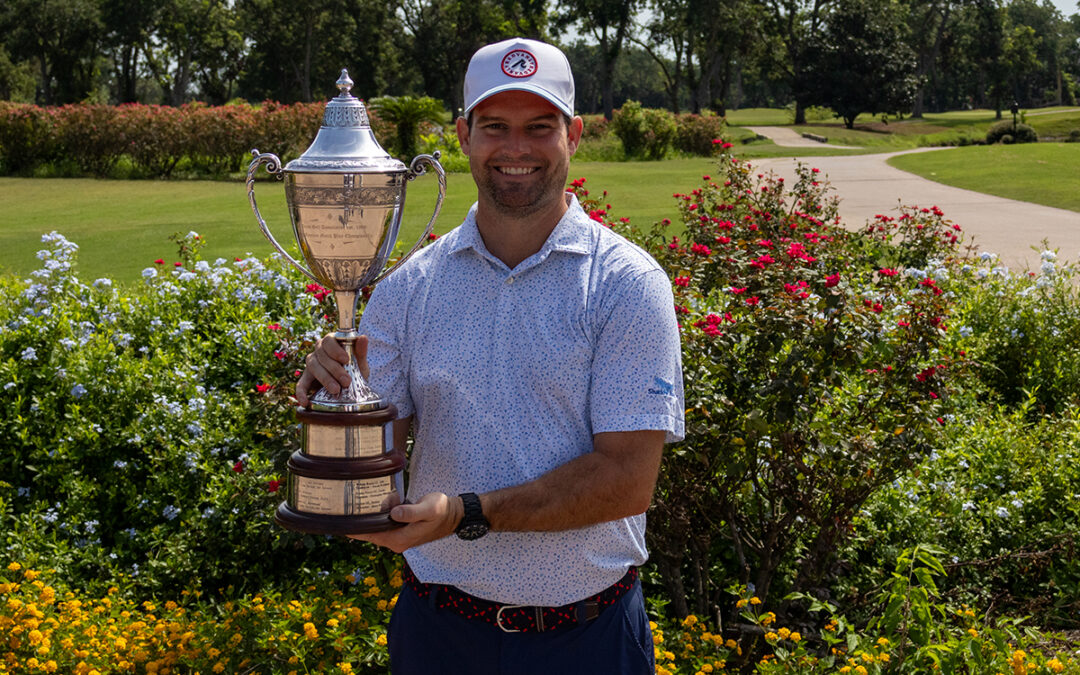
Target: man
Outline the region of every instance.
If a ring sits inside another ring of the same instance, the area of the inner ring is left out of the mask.
[[[655,485],[663,444],[683,437],[683,413],[679,339],[670,285],[664,272],[646,253],[590,219],[565,188],[569,162],[582,136],[582,120],[574,115],[574,84],[568,60],[556,47],[516,38],[482,48],[472,58],[465,78],[465,117],[457,120],[457,133],[478,188],[478,199],[462,225],[424,249],[377,286],[361,319],[356,358],[373,388],[396,404],[401,418],[394,423],[395,443],[402,448],[411,429],[415,437],[409,469],[409,502],[390,513],[404,528],[357,537],[406,554],[406,580],[388,631],[394,673],[653,673],[653,646],[635,567],[645,562],[644,517]],[[297,399],[306,406],[308,390],[320,382],[333,393],[348,382],[345,351],[330,337],[322,339],[297,387]]]

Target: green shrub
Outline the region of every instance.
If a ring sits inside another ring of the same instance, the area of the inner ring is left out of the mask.
[[[1071,129],[1065,142],[1076,143],[1080,142],[1080,129]]]
[[[986,133],[986,143],[991,144],[1000,142],[1003,143],[1013,142],[1020,143],[1030,143],[1038,141],[1038,135],[1034,128],[1029,125],[1022,123],[1013,124],[1011,120],[1003,120],[992,125]],[[1005,136],[1010,136],[1012,141],[1006,141]]]
[[[0,171],[7,173],[26,173],[32,171],[43,164],[57,159],[61,154],[61,147],[57,139],[56,108],[43,108],[28,104],[17,104],[0,101]]]
[[[702,156],[715,156],[720,154],[722,150],[722,143],[717,143],[717,140],[723,140],[722,135],[725,124],[725,119],[712,113],[698,114],[687,113],[676,116],[676,133],[673,145],[676,149],[686,153]]]
[[[614,134],[621,140],[626,158],[663,159],[676,135],[676,125],[672,114],[666,110],[644,109],[637,101],[628,101],[614,113],[610,126]]]
[[[289,583],[291,572],[311,556],[329,565],[348,557],[348,551],[321,538],[295,536],[272,524],[273,508],[281,501],[286,459],[300,445],[289,399],[293,382],[315,338],[330,329],[333,312],[326,292],[287,267],[250,258],[210,263],[197,259],[201,239],[193,233],[179,239],[182,255],[147,262],[144,283],[126,291],[104,279],[85,284],[73,270],[76,246],[56,233],[44,236],[43,265],[28,282],[5,280],[0,289],[0,432],[6,440],[0,464],[4,483],[0,490],[0,530],[6,557],[30,565],[56,568],[76,585],[102,584],[126,574],[142,592],[168,592],[196,583],[208,589]]]
[[[836,204],[814,170],[802,166],[795,186],[774,177],[758,178],[749,165],[725,155],[715,176],[706,176],[700,188],[676,196],[685,235],[670,236],[663,221],[649,235],[634,235],[671,274],[683,335],[683,363],[686,388],[687,438],[670,450],[662,468],[649,532],[650,546],[676,613],[712,614],[723,595],[719,579],[752,583],[763,600],[785,587],[807,588],[820,584],[837,546],[865,498],[921,461],[938,442],[952,377],[952,356],[943,349],[941,329],[949,312],[948,282],[882,268],[864,250],[872,236],[850,233],[835,223]],[[911,228],[942,256],[956,250],[953,239],[930,235],[949,228],[929,209],[907,215],[920,229]],[[901,244],[878,239],[874,245],[890,251]],[[799,571],[792,576],[782,569],[793,564]],[[597,211],[598,216],[612,223],[610,213]]]

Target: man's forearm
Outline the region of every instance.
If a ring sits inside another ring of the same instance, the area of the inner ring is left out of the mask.
[[[573,529],[643,513],[648,508],[656,482],[665,435],[663,431],[635,431],[596,434],[593,451],[556,468],[533,481],[480,495],[483,511],[494,531],[552,531]]]

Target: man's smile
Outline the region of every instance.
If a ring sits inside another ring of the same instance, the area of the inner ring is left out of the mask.
[[[520,167],[503,166],[495,168],[497,171],[505,175],[518,176],[531,174],[539,169],[536,167]]]

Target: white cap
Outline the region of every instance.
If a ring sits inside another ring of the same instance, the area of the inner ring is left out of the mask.
[[[543,97],[567,116],[573,116],[575,90],[573,76],[568,60],[564,53],[556,47],[539,41],[521,38],[514,38],[483,47],[474,54],[469,64],[464,81],[464,112],[466,116],[483,100],[495,94],[505,91],[527,91]]]

